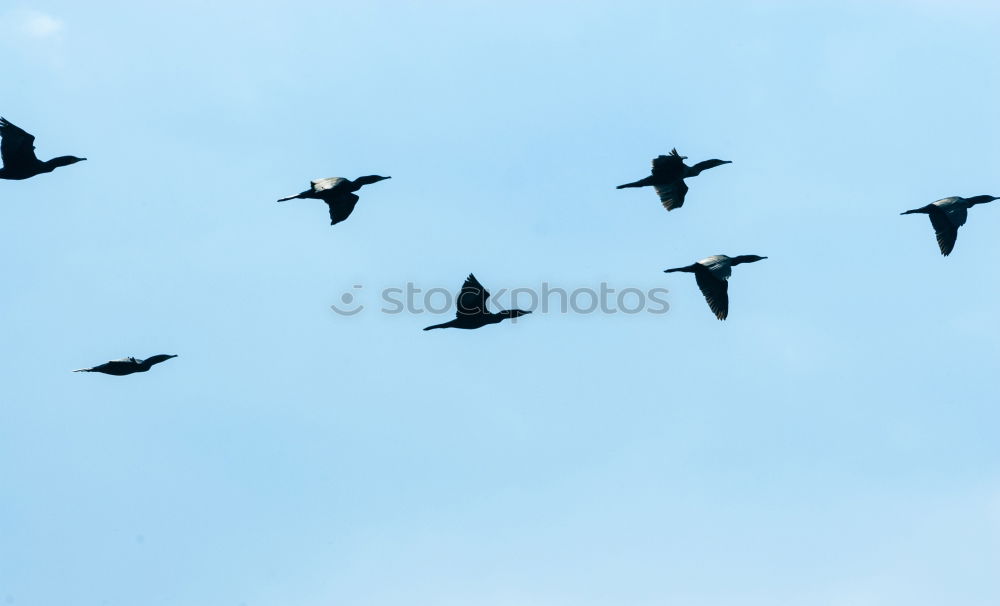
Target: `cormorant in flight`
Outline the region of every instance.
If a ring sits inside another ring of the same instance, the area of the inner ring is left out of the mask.
[[[73,164],[87,159],[73,156],[61,156],[45,161],[40,160],[35,156],[34,136],[4,119],[0,116],[0,155],[4,164],[0,170],[0,179],[21,180],[52,171],[56,168]]]
[[[693,166],[687,166],[683,161],[688,157],[679,155],[676,149],[672,149],[669,155],[661,155],[652,160],[652,170],[650,176],[638,181],[617,186],[617,189],[650,186],[654,186],[662,204],[666,210],[670,211],[683,205],[688,188],[684,181],[685,178],[693,177],[708,169],[732,162],[716,159],[712,159],[697,163]]]
[[[958,228],[966,223],[969,208],[974,205],[991,202],[1000,198],[988,195],[981,195],[968,198],[950,197],[938,200],[923,207],[906,211],[900,214],[927,214],[935,231],[939,247],[942,255],[947,256],[951,253],[956,243]]]
[[[140,372],[146,372],[154,365],[178,356],[172,355],[161,354],[152,356],[144,360],[138,359],[131,357],[110,361],[94,367],[75,370],[72,372],[98,372],[111,375],[122,376]]]
[[[359,200],[358,196],[353,193],[365,185],[391,178],[374,175],[360,177],[352,181],[348,179],[338,177],[312,180],[310,189],[295,195],[279,199],[278,203],[293,199],[320,199],[328,205],[332,225],[342,222],[350,216]]]
[[[488,313],[487,302],[490,294],[479,282],[471,272],[466,279],[458,296],[457,301],[456,318],[446,323],[426,327],[422,330],[442,328],[476,329],[491,324],[496,324],[505,319],[516,318],[532,312],[518,309],[508,310],[503,310],[498,313]]]
[[[729,302],[728,297],[728,279],[731,275],[731,267],[739,264],[754,262],[768,258],[756,255],[743,255],[731,258],[725,255],[714,255],[701,260],[691,265],[665,270],[665,273],[678,272],[694,273],[696,281],[710,308],[719,320],[725,320],[728,315]]]

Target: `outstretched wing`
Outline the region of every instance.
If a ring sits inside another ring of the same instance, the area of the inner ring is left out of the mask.
[[[332,226],[347,219],[353,211],[360,198],[352,192],[344,195],[329,199],[323,200],[328,204],[331,221]]]
[[[707,269],[696,269],[695,273],[696,281],[710,308],[719,320],[725,320],[728,315],[728,308],[729,304],[728,295],[728,282],[717,278]]]
[[[940,251],[943,256],[947,256],[953,251],[957,238],[958,226],[948,216],[945,212],[933,208],[928,214],[935,232]]]
[[[0,155],[6,167],[36,163],[38,160],[34,152],[34,137],[30,134],[3,118],[0,118],[0,136],[2,140],[0,144]]]
[[[89,368],[75,370],[72,372],[96,372],[120,376],[134,372],[139,365],[137,360],[133,358],[124,358],[111,361]]]
[[[487,302],[490,294],[476,278],[471,272],[463,284],[463,285],[458,297],[456,309],[456,316],[478,315],[488,313]]]
[[[660,199],[661,203],[668,212],[683,205],[688,188],[683,180],[679,180],[672,183],[663,185],[656,185],[655,189]]]
[[[310,182],[311,187],[313,192],[320,192],[333,189],[348,180],[338,177],[334,178],[327,178],[314,180]]]
[[[660,179],[678,179],[682,177],[684,173],[683,157],[677,154],[675,148],[670,155],[661,155],[652,160],[652,175]]]

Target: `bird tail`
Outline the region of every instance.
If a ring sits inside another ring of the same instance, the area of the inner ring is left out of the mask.
[[[642,187],[644,184],[640,181],[636,181],[638,182],[634,182],[620,185],[615,188],[617,189],[629,188],[636,187]]]
[[[664,273],[683,272],[693,272],[692,266],[685,266],[683,267],[673,268],[665,270],[664,269]]]

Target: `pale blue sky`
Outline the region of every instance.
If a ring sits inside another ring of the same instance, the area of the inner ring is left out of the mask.
[[[0,604],[107,606],[463,606],[996,605],[1000,599],[1000,462],[998,427],[1000,204],[974,208],[951,257],[940,257],[927,218],[897,215],[947,195],[1000,194],[1000,10],[994,2],[897,1],[635,2],[19,2],[0,8],[1,114],[36,135],[39,156],[81,155],[90,161],[22,182],[0,182],[1,317],[0,504]],[[409,281],[456,290],[471,270],[491,289],[525,286],[669,288],[667,315],[542,315],[473,332],[419,330],[444,316],[367,314],[345,319],[328,308],[355,283],[368,295]],[[715,157],[734,161],[694,179],[685,208],[666,214],[651,191],[613,189],[647,174],[649,159],[675,146],[694,161]],[[735,269],[730,320],[715,321],[690,276],[660,272],[717,253],[767,255],[769,260]],[[320,176],[392,175],[393,179],[366,188],[354,216],[332,229],[320,202],[274,203]],[[147,374],[121,378],[67,372],[116,357],[180,354]]]

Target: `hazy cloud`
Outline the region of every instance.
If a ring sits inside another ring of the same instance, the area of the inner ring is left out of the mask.
[[[57,34],[63,30],[64,26],[63,22],[53,16],[37,11],[30,10],[21,12],[19,26],[22,33],[28,36],[36,38],[46,38]]]
[[[19,54],[34,63],[40,63],[52,67],[61,67],[66,57],[65,48],[65,33],[67,28],[64,21],[47,13],[32,9],[13,9],[0,12],[0,47],[6,47]]]
[[[58,36],[65,28],[64,22],[50,15],[36,10],[26,9],[8,11],[0,15],[0,31],[7,37],[38,40],[51,39]]]

